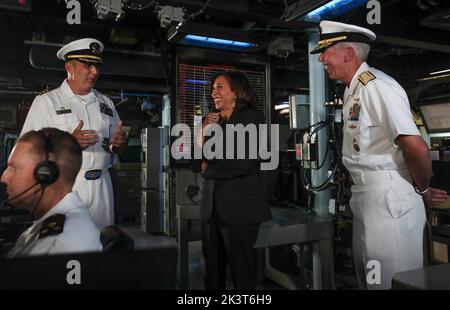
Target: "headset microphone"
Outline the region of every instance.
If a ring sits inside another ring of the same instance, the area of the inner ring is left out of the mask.
[[[216,108],[216,106],[214,102],[213,102],[209,104],[208,107],[208,111],[211,113],[219,113],[220,111],[220,110]]]
[[[2,207],[6,208],[9,207],[11,208],[10,202],[11,202],[22,196],[40,183],[36,182],[25,190],[18,194],[2,202]]]
[[[221,124],[222,124],[222,120],[223,121],[221,116],[220,114],[220,110],[216,108],[215,104],[212,104],[210,109],[210,113],[218,113],[219,115],[219,119],[218,123]]]
[[[38,132],[42,138],[44,146],[45,154],[45,160],[38,163],[35,167],[33,173],[36,182],[28,188],[19,194],[12,197],[1,203],[1,207],[12,207],[9,203],[20,197],[29,191],[36,186],[39,185],[41,186],[41,194],[37,204],[33,207],[32,215],[39,204],[42,198],[45,188],[56,181],[59,177],[60,173],[59,168],[56,162],[49,159],[49,153],[54,149],[53,140],[56,136],[47,136],[42,130],[36,131]]]

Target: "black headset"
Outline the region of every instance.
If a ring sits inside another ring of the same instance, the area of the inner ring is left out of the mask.
[[[59,178],[60,172],[58,165],[55,161],[48,160],[49,153],[53,150],[54,145],[53,144],[54,136],[50,135],[46,137],[45,133],[41,130],[38,131],[43,138],[45,154],[45,160],[38,163],[34,170],[34,177],[37,183],[43,188],[55,182]]]

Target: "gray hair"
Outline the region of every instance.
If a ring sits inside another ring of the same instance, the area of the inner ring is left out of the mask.
[[[354,51],[357,59],[361,61],[366,61],[370,50],[370,45],[366,44],[367,43],[355,42],[338,42],[336,45],[340,48],[351,47]]]

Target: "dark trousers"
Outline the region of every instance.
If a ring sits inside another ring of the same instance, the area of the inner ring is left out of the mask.
[[[256,289],[257,281],[257,275],[255,261],[255,251],[253,247],[258,234],[259,224],[241,225],[230,225],[223,222],[215,211],[210,221],[202,221],[202,237],[203,243],[202,247],[205,260],[206,273],[205,284],[205,289],[225,289],[227,263],[230,263],[233,284],[235,289]]]

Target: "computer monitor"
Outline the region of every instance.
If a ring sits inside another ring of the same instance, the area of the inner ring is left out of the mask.
[[[17,108],[16,104],[10,103],[6,103],[2,102],[0,105],[0,127],[7,128],[16,128],[17,126]]]
[[[309,95],[289,95],[289,121],[290,129],[299,129],[303,130],[307,129],[310,125],[310,112]]]
[[[450,161],[432,161],[432,167],[433,175],[431,181],[431,186],[445,190],[449,193],[450,193],[450,179],[448,176],[450,169]]]
[[[431,133],[446,132],[450,132],[450,100],[446,102],[427,104],[423,104],[419,106],[422,116],[423,120],[428,132]]]

